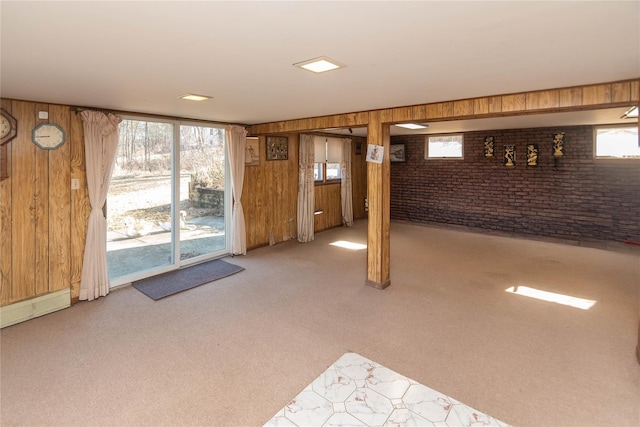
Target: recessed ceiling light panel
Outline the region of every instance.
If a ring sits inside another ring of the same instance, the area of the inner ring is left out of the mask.
[[[623,114],[622,119],[633,118],[638,118],[639,114],[638,113],[638,107],[632,107]]]
[[[420,129],[425,129],[429,127],[429,125],[427,124],[421,124],[407,123],[405,124],[397,124],[394,126],[402,127],[408,129],[413,129],[411,130]]]
[[[193,101],[202,101],[213,98],[210,96],[201,95],[193,94],[186,94],[178,97],[180,99],[188,100]]]
[[[320,73],[333,70],[340,68],[344,68],[345,65],[325,56],[320,57],[298,63],[292,64],[295,66],[316,73]]]

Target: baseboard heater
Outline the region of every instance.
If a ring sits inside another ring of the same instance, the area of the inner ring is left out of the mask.
[[[55,292],[31,299],[12,304],[7,306],[0,307],[0,329],[9,326],[37,317],[57,311],[66,308],[70,306],[70,289],[67,289]]]

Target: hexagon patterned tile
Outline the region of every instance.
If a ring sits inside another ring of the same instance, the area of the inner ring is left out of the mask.
[[[264,427],[285,426],[301,427],[318,426],[328,427],[339,426],[424,426],[443,427],[466,426],[489,426],[508,427],[508,425],[393,371],[379,364],[354,353],[346,353],[292,400],[270,420],[266,423]]]

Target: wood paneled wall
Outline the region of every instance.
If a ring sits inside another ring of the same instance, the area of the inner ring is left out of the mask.
[[[281,134],[288,137],[288,160],[267,161],[265,157],[265,136],[259,136],[260,161],[258,165],[246,167],[242,200],[247,233],[247,248],[251,249],[267,245],[271,243],[277,244],[297,237],[298,156],[299,133]],[[340,193],[340,184],[316,185],[315,192],[315,209],[322,209],[323,213],[314,217],[314,228],[316,232],[342,225]],[[352,184],[354,219],[365,218],[364,200],[366,197],[366,163],[365,159],[366,145],[366,138],[352,136]],[[356,143],[361,144],[361,155],[356,155]]]
[[[0,182],[0,305],[6,305],[71,287],[72,297],[78,295],[89,206],[84,169],[83,131],[80,118],[67,106],[2,99],[2,107],[16,118],[18,134],[7,146],[7,165],[8,177]],[[44,150],[32,143],[31,134],[34,127],[45,122],[58,124],[66,133],[65,143],[56,150]],[[71,178],[80,179],[80,190],[71,190]],[[39,112],[48,112],[48,119],[39,119]]]
[[[354,219],[367,218],[367,213],[365,210],[365,200],[367,197],[367,165],[366,160],[367,138],[361,137],[352,137],[352,182],[353,204],[353,213]],[[357,144],[360,144],[360,154],[357,154]]]
[[[298,134],[287,134],[288,138],[288,160],[266,160],[266,154],[265,137],[259,137],[260,163],[254,166],[246,166],[245,171],[243,194],[241,199],[245,216],[248,249],[289,240],[297,236],[297,221],[298,151]]]
[[[314,231],[317,232],[331,228],[342,224],[341,193],[341,184],[335,184],[315,185],[314,202],[315,211],[320,213],[314,215]]]

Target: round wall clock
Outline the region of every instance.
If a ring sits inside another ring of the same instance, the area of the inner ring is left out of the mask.
[[[15,118],[11,116],[8,112],[3,109],[0,109],[0,145],[3,145],[8,142],[12,139],[17,135],[17,122]]]
[[[43,123],[35,127],[32,132],[32,141],[42,149],[55,149],[61,146],[65,141],[65,132],[61,127],[55,124]]]

